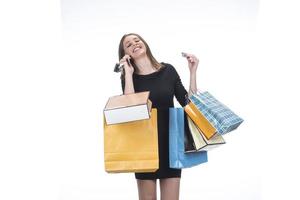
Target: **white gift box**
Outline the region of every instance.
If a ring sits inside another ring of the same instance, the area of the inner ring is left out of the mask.
[[[106,105],[104,109],[104,114],[107,126],[108,125],[109,125],[127,122],[140,120],[149,119],[151,114],[152,103],[149,99],[150,91],[145,91],[147,92],[140,92],[129,94],[123,95],[113,96],[109,98]]]

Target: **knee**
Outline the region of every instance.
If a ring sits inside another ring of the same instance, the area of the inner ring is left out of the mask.
[[[143,196],[145,197],[140,198],[140,200],[156,200],[156,196],[154,195],[149,194],[147,195]]]

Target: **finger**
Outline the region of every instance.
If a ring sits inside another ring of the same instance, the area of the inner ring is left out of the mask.
[[[126,54],[123,58],[126,60],[129,59],[131,59],[130,55]]]
[[[194,57],[194,55],[189,53],[186,53],[186,57],[189,58]]]
[[[187,57],[185,58],[189,61],[187,62],[194,63],[195,63],[199,61],[199,59],[193,54],[182,52],[182,56],[185,57]]]
[[[187,57],[188,61],[192,63],[193,61],[194,63],[194,61],[193,57],[188,57],[188,59]]]
[[[128,64],[126,60],[121,59],[119,62],[120,65],[124,65],[125,67],[129,65]]]
[[[199,62],[199,60],[195,55],[191,55],[190,58],[191,58],[191,62],[195,62],[193,63],[198,62]]]
[[[189,53],[182,52],[182,56],[187,58],[191,56],[190,55]]]
[[[194,63],[195,63],[197,59],[196,58],[194,55],[190,54],[188,58],[187,58],[189,62]]]
[[[122,59],[122,61],[127,59],[131,57],[127,54],[126,54],[121,58],[120,62]]]

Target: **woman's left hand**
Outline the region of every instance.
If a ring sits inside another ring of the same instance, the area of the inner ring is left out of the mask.
[[[185,56],[188,62],[188,66],[191,73],[196,73],[197,68],[199,63],[199,60],[196,56],[192,54],[184,53],[184,58]]]

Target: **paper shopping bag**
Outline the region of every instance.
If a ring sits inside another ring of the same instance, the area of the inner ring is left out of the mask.
[[[210,139],[209,140],[207,139],[206,138],[202,132],[191,119],[187,116],[187,121],[189,130],[189,134],[191,134],[194,146],[194,149],[186,150],[186,152],[201,151],[206,151],[211,150],[224,144],[225,144],[225,141],[221,135],[217,134]]]
[[[157,109],[152,109],[150,119],[136,121],[119,124],[107,125],[104,119],[104,148],[105,170],[108,172],[153,172],[157,170],[159,166],[158,147],[157,115]]]
[[[184,108],[184,109],[187,114],[193,121],[196,125],[202,132],[204,136],[208,139],[212,138],[217,132],[213,125],[211,124],[199,110],[193,102],[189,102]]]
[[[202,92],[204,93],[196,92],[198,93],[191,95],[190,99],[194,104],[197,108],[205,117],[216,129],[219,135],[220,134],[225,134],[234,130],[243,122],[243,119],[241,118],[226,106],[219,101],[213,96],[208,92]]]
[[[184,109],[182,108],[169,108],[169,158],[170,168],[175,168],[179,169],[191,167],[207,162],[207,152],[205,151],[193,152],[189,153],[185,153],[184,134],[185,134],[184,113]]]
[[[106,105],[104,109],[104,114],[107,125],[108,125],[127,122],[146,119],[149,119],[152,106],[152,102],[149,99],[150,92],[148,91],[144,91],[146,92],[140,92],[129,94],[123,95],[113,96],[109,98]]]

